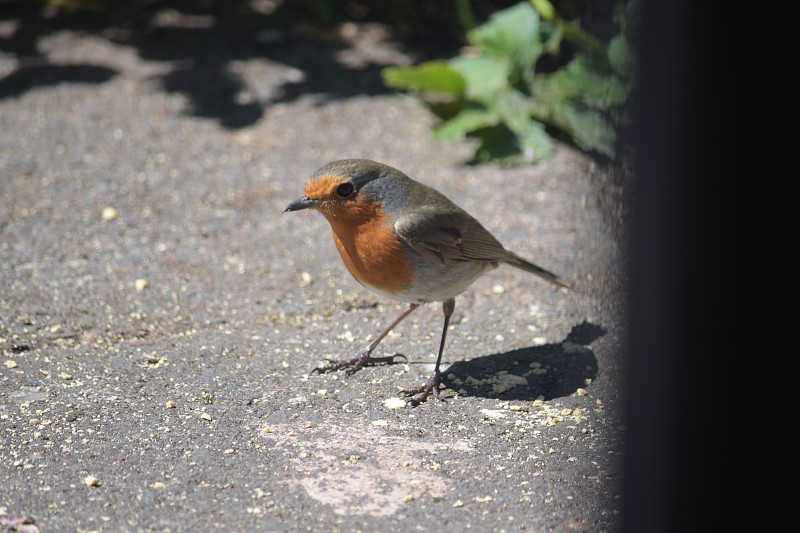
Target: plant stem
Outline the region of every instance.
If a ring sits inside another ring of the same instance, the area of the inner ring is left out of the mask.
[[[582,30],[571,23],[557,17],[556,22],[562,31],[564,38],[595,57],[607,62],[607,56],[606,47],[597,39],[592,35]]]
[[[465,31],[470,31],[477,26],[472,9],[469,0],[454,0],[458,18]]]

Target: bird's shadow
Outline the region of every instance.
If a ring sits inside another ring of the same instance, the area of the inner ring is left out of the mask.
[[[458,391],[460,395],[502,399],[528,401],[537,399],[550,400],[571,395],[579,388],[586,387],[588,380],[594,380],[598,372],[597,358],[588,345],[607,333],[600,325],[584,322],[575,326],[562,342],[523,348],[499,354],[480,356],[470,360],[456,362],[443,372],[443,382],[450,389]]]

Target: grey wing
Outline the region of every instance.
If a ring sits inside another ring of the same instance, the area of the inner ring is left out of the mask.
[[[509,252],[475,219],[463,211],[454,211],[442,213],[434,213],[432,209],[423,208],[396,220],[394,226],[395,233],[423,257],[435,264],[443,264],[448,261],[480,261],[494,263],[509,259]]]

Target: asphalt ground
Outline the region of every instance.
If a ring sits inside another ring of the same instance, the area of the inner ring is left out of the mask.
[[[28,516],[30,531],[614,531],[620,521],[625,311],[624,211],[617,172],[560,143],[552,160],[531,167],[467,166],[474,145],[432,141],[432,117],[417,100],[384,90],[377,75],[381,66],[418,60],[378,24],[347,25],[331,35],[296,35],[261,45],[252,33],[232,36],[223,29],[202,32],[212,22],[168,11],[146,31],[71,28],[35,33],[35,53],[10,48],[0,53],[0,264],[0,517],[5,527]],[[423,306],[383,342],[376,355],[403,353],[409,362],[364,369],[352,376],[308,374],[324,360],[352,357],[405,307],[361,289],[341,265],[324,218],[310,212],[282,214],[284,206],[300,195],[308,175],[329,160],[358,157],[379,160],[439,189],[481,221],[509,248],[569,279],[574,290],[556,290],[530,274],[505,266],[487,274],[458,299],[445,353],[447,387],[440,400],[394,409],[400,389],[424,383],[432,368],[441,328],[441,309],[435,305]],[[16,35],[20,21],[0,19],[0,36]]]

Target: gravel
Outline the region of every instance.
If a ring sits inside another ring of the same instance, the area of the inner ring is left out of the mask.
[[[12,51],[0,55],[0,72],[29,76],[27,84],[5,85],[0,97],[0,372],[0,518],[48,531],[414,531],[613,531],[618,525],[621,472],[625,276],[613,199],[603,197],[607,172],[583,154],[561,145],[550,162],[528,167],[466,166],[473,146],[431,140],[432,117],[416,100],[382,91],[375,67],[412,62],[412,54],[370,25],[363,33],[370,46],[350,46],[333,54],[323,40],[293,38],[266,48],[244,39],[201,40],[196,56],[211,58],[189,68],[169,30],[120,38],[120,32],[68,29],[36,35],[38,49],[55,78],[26,67]],[[572,280],[574,291],[555,291],[524,272],[503,267],[483,277],[458,299],[445,354],[443,399],[411,408],[398,392],[428,379],[442,320],[437,305],[422,308],[383,341],[378,354],[404,353],[408,362],[364,369],[352,376],[308,373],[327,358],[351,357],[404,308],[370,293],[351,280],[339,261],[324,219],[311,215],[281,216],[282,207],[299,195],[309,174],[329,160],[350,157],[378,159],[440,189],[482,221],[506,246]],[[234,104],[220,105],[220,77],[240,84]],[[66,66],[96,73],[82,78],[56,77]],[[13,20],[3,20],[2,31],[13,31]],[[346,31],[357,41],[360,25]]]

